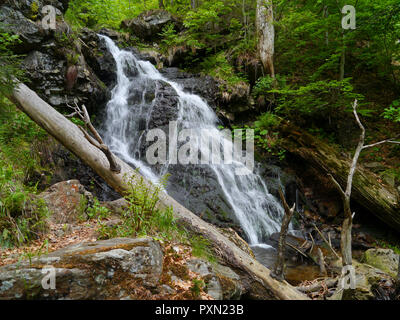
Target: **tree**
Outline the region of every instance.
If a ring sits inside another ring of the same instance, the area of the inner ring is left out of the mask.
[[[284,273],[285,265],[284,256],[285,252],[286,242],[287,233],[289,228],[290,222],[294,214],[296,202],[291,209],[288,205],[282,190],[282,188],[279,188],[279,193],[282,204],[284,208],[285,214],[282,221],[280,235],[279,239],[278,248],[277,258],[272,276],[281,281],[285,280],[284,279]]]
[[[258,46],[258,53],[262,62],[265,71],[269,73],[273,79],[275,77],[274,60],[275,32],[274,22],[273,5],[272,0],[257,0],[256,21],[257,34]]]
[[[341,195],[344,209],[344,219],[342,224],[341,237],[341,245],[342,263],[343,267],[352,266],[352,238],[351,234],[352,230],[352,223],[354,215],[352,212],[350,204],[353,180],[354,175],[357,169],[357,166],[360,155],[363,150],[386,143],[391,143],[400,144],[400,142],[394,140],[395,138],[385,140],[369,145],[365,145],[365,139],[366,131],[358,115],[357,110],[358,103],[356,99],[353,105],[353,113],[357,123],[361,130],[359,142],[354,154],[348,175],[346,188],[344,191],[341,186],[332,175],[329,175],[334,185]]]

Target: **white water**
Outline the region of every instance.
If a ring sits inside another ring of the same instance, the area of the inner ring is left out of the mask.
[[[140,143],[145,137],[141,136],[138,120],[139,117],[145,118],[148,124],[152,109],[152,103],[146,103],[145,95],[147,86],[158,80],[165,81],[174,88],[179,97],[179,111],[177,120],[179,129],[186,128],[194,129],[205,128],[214,129],[209,131],[208,137],[204,136],[202,139],[210,138],[230,144],[218,130],[216,134],[218,119],[214,112],[203,99],[196,95],[184,92],[180,85],[164,78],[154,66],[149,62],[137,60],[133,53],[119,49],[112,40],[104,36],[99,36],[105,40],[108,48],[117,63],[117,84],[112,93],[112,98],[107,105],[104,135],[105,140],[113,152],[135,167],[140,169],[142,174],[154,182],[158,181],[159,177],[149,165],[139,160],[137,155]],[[254,245],[262,243],[262,239],[274,232],[278,232],[283,214],[283,209],[277,200],[269,193],[265,184],[259,175],[253,173],[246,175],[239,176],[235,174],[235,169],[245,166],[237,161],[231,164],[208,165],[217,178],[227,202],[232,206],[233,212],[247,236],[250,244]],[[131,105],[128,100],[130,88],[139,86],[143,87],[143,96],[140,103]],[[133,76],[129,72],[135,67],[140,71]],[[161,175],[165,174],[168,170],[168,164],[163,167]],[[208,152],[203,147],[200,141],[200,153]]]

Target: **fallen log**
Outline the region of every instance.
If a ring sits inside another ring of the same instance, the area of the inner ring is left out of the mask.
[[[351,160],[340,155],[336,150],[312,135],[297,127],[289,123],[284,123],[280,127],[282,141],[281,145],[285,148],[296,163],[303,162],[305,166],[310,166],[320,173],[321,180],[331,174],[340,185],[346,185],[350,166]],[[369,212],[370,212],[386,224],[400,232],[400,210],[399,195],[397,191],[394,187],[380,183],[378,176],[366,169],[361,164],[357,169],[353,179],[352,190],[352,200]]]
[[[117,157],[115,157],[116,164],[120,167],[120,173],[110,170],[109,162],[103,152],[88,141],[82,131],[74,124],[44,101],[33,91],[23,84],[19,84],[15,89],[10,99],[25,113],[34,121],[91,168],[108,183],[111,187],[122,195],[128,190],[126,179],[139,174],[134,169]],[[191,212],[169,196],[165,194],[161,196],[160,202],[162,207],[171,207],[177,220],[185,224],[190,230],[199,234],[208,239],[219,254],[222,261],[239,271],[245,281],[250,297],[262,299],[275,299],[298,300],[308,298],[286,282],[280,282],[272,278],[269,270],[236,246],[220,233],[217,228],[207,223]]]

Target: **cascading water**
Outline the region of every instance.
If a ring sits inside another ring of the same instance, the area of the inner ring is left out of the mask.
[[[117,70],[117,83],[112,92],[112,97],[107,105],[103,136],[111,150],[133,166],[139,169],[143,175],[154,182],[158,181],[159,177],[170,171],[170,162],[160,167],[151,166],[140,156],[145,138],[146,131],[155,125],[150,125],[155,106],[154,101],[156,97],[163,94],[160,88],[164,86],[171,86],[178,102],[176,106],[177,110],[175,121],[178,125],[178,130],[185,128],[198,128],[211,129],[202,131],[203,135],[198,143],[200,155],[208,152],[202,143],[203,139],[210,139],[226,145],[233,144],[217,129],[218,119],[215,113],[201,97],[185,92],[179,84],[168,80],[149,62],[138,60],[132,52],[120,50],[110,38],[99,35],[105,42],[116,62]],[[277,200],[269,193],[265,184],[259,175],[252,173],[245,175],[236,175],[234,171],[244,165],[235,161],[231,164],[202,164],[218,183],[221,195],[229,205],[236,218],[247,237],[251,245],[261,244],[268,235],[279,230],[283,209]],[[185,174],[193,174],[194,170],[190,169]],[[131,99],[133,95],[137,95],[135,99]]]

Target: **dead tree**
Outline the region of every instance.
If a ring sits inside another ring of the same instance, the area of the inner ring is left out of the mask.
[[[290,209],[283,194],[282,188],[279,188],[279,194],[285,211],[282,223],[281,228],[278,246],[278,251],[277,258],[272,276],[280,281],[284,280],[285,258],[284,256],[285,252],[287,232],[288,232],[289,225],[294,213],[296,202]]]
[[[93,137],[89,135],[89,134],[82,126],[78,125],[79,128],[83,133],[86,139],[94,146],[103,152],[109,161],[110,167],[111,172],[121,173],[121,167],[116,161],[112,153],[104,142],[99,134],[92,124],[89,115],[85,106],[79,107],[75,100],[75,106],[71,106],[67,104],[68,107],[73,109],[74,111],[73,113],[67,116],[67,118],[71,118],[75,116],[79,116],[89,130]]]
[[[269,73],[272,78],[275,78],[274,57],[275,38],[274,15],[273,5],[272,0],[257,0],[256,17],[256,25],[257,33],[258,53],[262,63],[265,71]]]
[[[393,143],[400,144],[398,141],[394,141],[397,137],[385,140],[369,145],[365,145],[365,140],[366,130],[359,118],[357,111],[358,104],[356,99],[353,105],[353,113],[357,123],[361,130],[361,132],[358,145],[354,154],[348,175],[346,188],[344,191],[338,181],[330,173],[329,175],[334,185],[341,195],[344,209],[344,219],[341,232],[341,245],[342,263],[343,267],[348,266],[352,266],[352,238],[351,234],[352,230],[352,222],[355,213],[352,213],[350,204],[352,188],[353,178],[356,171],[359,158],[362,151],[369,148],[386,143]]]

